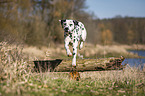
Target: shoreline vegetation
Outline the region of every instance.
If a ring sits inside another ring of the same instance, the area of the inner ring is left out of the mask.
[[[108,71],[86,72],[80,72],[80,81],[71,80],[67,72],[55,72],[37,73],[33,71],[34,65],[34,64],[29,63],[29,61],[41,59],[50,59],[59,58],[63,56],[65,57],[62,58],[66,58],[64,55],[65,54],[66,56],[65,51],[63,45],[58,45],[51,48],[44,47],[40,48],[23,46],[10,45],[5,42],[1,42],[3,43],[0,43],[0,56],[1,54],[0,63],[0,95],[9,96],[25,96],[29,95],[34,96],[38,96],[42,95],[43,96],[50,95],[56,96],[60,95],[71,96],[77,95],[78,96],[87,95],[85,96],[92,95],[102,95],[104,96],[109,95],[120,96],[124,95],[128,96],[132,95],[143,96],[145,91],[145,66],[142,71],[135,67],[129,67],[129,64],[124,70]],[[98,45],[93,48],[93,45],[85,45],[84,52],[89,53],[88,57],[89,56],[94,52],[106,52],[105,57],[107,57],[106,54],[110,52],[126,53],[128,49],[133,48],[133,47],[125,45],[120,46],[116,45],[108,45],[104,46]],[[93,51],[91,53],[90,47]],[[129,55],[126,56],[132,56],[133,54]],[[144,45],[140,45],[144,48]],[[137,49],[142,49],[138,47],[137,47]],[[107,51],[101,51],[105,49]],[[96,50],[99,49],[100,47],[100,51]],[[113,48],[117,48],[116,50]],[[86,50],[90,50],[88,51],[86,52]]]
[[[124,56],[126,58],[145,58],[145,57],[138,56],[138,54],[132,53],[127,51],[130,50],[145,50],[145,45],[134,44],[132,45],[119,45],[121,44],[115,45],[98,45],[100,44],[95,45],[89,44],[85,44],[83,49],[79,50],[78,48],[78,56],[76,57],[81,58],[89,58],[93,59],[100,58],[117,57]],[[52,59],[67,59],[72,57],[66,57],[66,52],[63,44],[59,45],[56,45],[52,47],[43,47],[39,48],[31,46],[28,47],[28,46],[23,47],[23,48],[22,52],[27,55],[32,59],[30,60],[36,60],[43,59],[41,60],[45,59],[43,60]],[[72,51],[71,45],[70,47],[71,51]]]

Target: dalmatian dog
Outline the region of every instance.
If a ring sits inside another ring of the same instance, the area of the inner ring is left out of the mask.
[[[83,46],[83,44],[86,39],[86,37],[87,33],[85,28],[83,24],[84,23],[78,22],[80,21],[65,19],[67,20],[59,20],[61,23],[62,27],[64,30],[64,39],[65,47],[67,54],[69,57],[73,55],[72,63],[72,66],[75,67],[76,67],[76,63],[77,49],[77,48],[79,44],[79,48],[80,50]],[[71,52],[69,48],[69,44],[72,45],[73,49],[73,54]]]

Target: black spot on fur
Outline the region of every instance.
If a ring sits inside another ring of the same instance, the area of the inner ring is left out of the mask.
[[[74,41],[75,43],[75,38]]]
[[[72,34],[70,34],[70,37],[72,37]]]
[[[78,21],[74,20],[73,21],[75,25],[78,25]]]
[[[75,53],[72,54],[75,55]]]

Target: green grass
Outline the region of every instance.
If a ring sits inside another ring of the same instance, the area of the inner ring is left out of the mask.
[[[74,95],[79,96],[83,95],[84,96],[100,95],[104,96],[108,95],[113,96],[117,95],[121,96],[125,95],[128,96],[132,95],[143,96],[145,91],[145,81],[144,76],[145,78],[145,73],[136,69],[131,69],[133,68],[129,69],[125,69],[124,71],[114,71],[94,72],[80,72],[81,77],[80,81],[71,80],[68,76],[68,73],[61,73],[63,72],[55,73],[56,72],[49,73],[51,72],[45,73],[32,73],[29,75],[29,79],[27,79],[27,81],[14,82],[14,81],[9,84],[9,85],[5,82],[1,83],[0,90],[1,90],[1,94],[4,95],[14,96],[19,95],[25,96],[26,95],[38,96],[43,95],[41,96],[49,95],[58,96],[56,95],[72,96]]]
[[[85,72],[80,72],[80,77],[82,78],[78,81],[73,80],[69,78],[69,76],[67,72],[55,72],[37,73],[33,71],[34,64],[30,64],[28,61],[28,57],[23,55],[22,50],[16,47],[12,47],[4,43],[1,43],[0,50],[0,80],[0,95],[5,96],[57,96],[90,96],[94,95],[103,96],[126,96],[141,96],[145,95],[145,69],[141,70],[138,70],[138,68],[133,68],[127,67],[125,70],[109,71]]]

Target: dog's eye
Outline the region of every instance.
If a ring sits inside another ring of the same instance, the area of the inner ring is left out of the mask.
[[[66,25],[66,23],[63,24]]]
[[[74,24],[70,24],[70,28],[72,25]]]

